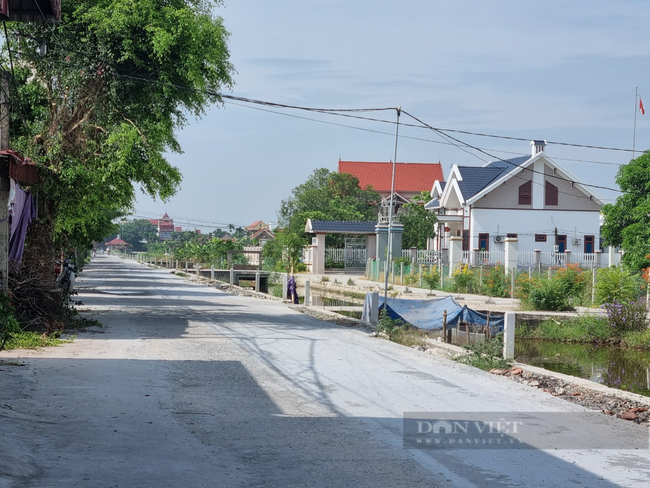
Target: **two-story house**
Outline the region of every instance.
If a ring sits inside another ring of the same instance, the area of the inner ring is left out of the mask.
[[[432,199],[425,207],[437,214],[439,225],[433,247],[438,250],[447,248],[450,236],[458,236],[463,238],[463,250],[502,251],[505,238],[517,237],[519,251],[566,251],[592,253],[599,248],[600,210],[604,202],[590,188],[582,184],[545,154],[546,141],[531,141],[532,155],[491,162],[482,167],[462,166],[454,165],[446,182],[436,181],[431,189]]]

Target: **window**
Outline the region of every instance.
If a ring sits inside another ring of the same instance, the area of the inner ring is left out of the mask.
[[[558,206],[558,187],[554,185],[548,181],[546,181],[545,190],[545,195],[546,205],[553,206]]]
[[[490,250],[489,249],[489,234],[485,233],[480,233],[478,237],[478,246],[479,250],[486,251]]]
[[[587,253],[594,253],[595,251],[594,245],[595,243],[595,236],[591,235],[590,236],[586,235],[584,237],[584,252]]]
[[[535,242],[547,242],[547,235],[540,234],[536,234],[535,237]]]
[[[532,185],[532,181],[528,181],[519,187],[519,205],[531,205],[532,201],[531,193]]]

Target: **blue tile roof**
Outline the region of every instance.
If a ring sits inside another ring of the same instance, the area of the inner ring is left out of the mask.
[[[326,220],[311,220],[312,232],[317,233],[360,234],[374,234],[377,222],[361,221],[348,221]]]
[[[467,200],[478,193],[496,179],[501,176],[504,171],[504,168],[477,167],[459,166],[458,168],[462,178],[462,181],[458,181],[459,188],[464,199]]]
[[[471,198],[488,186],[494,181],[530,159],[528,156],[524,156],[505,160],[491,161],[488,165],[481,167],[459,166],[458,168],[463,180],[458,182],[463,197],[466,201]]]

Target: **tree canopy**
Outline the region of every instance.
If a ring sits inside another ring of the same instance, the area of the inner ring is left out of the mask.
[[[8,30],[19,35],[8,40],[15,58],[12,122],[12,146],[39,164],[43,177],[37,189],[42,206],[41,215],[52,219],[55,237],[62,243],[86,244],[111,232],[110,222],[130,209],[135,199],[137,187],[150,196],[165,199],[173,195],[181,180],[181,172],[167,161],[165,153],[181,151],[174,132],[186,124],[189,117],[200,116],[208,104],[220,101],[219,91],[232,86],[233,68],[229,62],[228,35],[221,18],[212,16],[211,8],[220,2],[204,0],[95,0],[87,2],[62,0],[62,22],[53,25],[13,23]]]
[[[650,152],[646,151],[639,157],[619,169],[616,181],[623,193],[614,204],[608,204],[603,207],[604,223],[601,229],[601,235],[607,245],[622,247],[625,251],[622,258],[625,265],[632,271],[638,271],[650,265]]]
[[[413,198],[412,202],[405,204],[399,216],[399,220],[404,226],[404,230],[402,240],[402,247],[405,248],[417,247],[419,249],[427,249],[427,239],[435,237],[435,231],[437,220],[436,215],[424,208],[424,203],[428,202],[431,198],[430,193],[424,190],[421,194]]]
[[[148,245],[154,242],[158,242],[157,229],[149,220],[143,219],[134,219],[120,224],[120,233],[121,239],[130,244],[133,251],[142,251],[146,250]]]
[[[370,187],[362,190],[359,186],[359,180],[355,176],[344,173],[332,172],[325,168],[315,170],[304,183],[294,188],[291,197],[282,201],[278,217],[282,231],[276,234],[277,242],[265,245],[265,257],[280,262],[283,250],[289,261],[289,266],[296,265],[303,248],[308,242],[308,237],[304,230],[307,219],[325,220],[373,221],[377,219],[377,207],[382,197]],[[338,236],[328,236],[332,245]]]
[[[373,221],[377,219],[377,205],[381,199],[378,193],[370,187],[362,190],[359,186],[359,180],[355,176],[344,173],[332,172],[325,168],[315,169],[306,182],[293,189],[291,197],[282,201],[279,216],[281,225],[294,233],[303,232],[307,218],[327,220]]]

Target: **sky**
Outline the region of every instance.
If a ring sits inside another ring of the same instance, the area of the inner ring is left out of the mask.
[[[194,119],[177,134],[184,153],[167,155],[169,161],[184,175],[178,193],[166,202],[139,195],[132,218],[160,218],[166,211],[177,226],[209,232],[232,225],[244,227],[259,219],[276,226],[279,205],[319,167],[335,171],[339,160],[387,161],[433,163],[440,161],[446,178],[453,164],[480,166],[491,160],[530,154],[529,139],[547,139],[546,155],[610,203],[619,195],[615,179],[618,168],[640,152],[650,148],[650,113],[640,114],[636,91],[650,111],[650,11],[645,0],[570,0],[496,0],[481,2],[474,0],[391,0],[228,0],[215,10],[230,33],[229,43],[235,86],[224,94],[286,105],[327,109],[391,109],[382,111],[348,113],[349,117],[224,100],[225,104],[209,106],[201,119]],[[421,126],[414,118],[457,139],[452,143],[437,132]],[[396,142],[397,107],[401,107],[399,134]],[[619,150],[595,149],[581,146],[597,146]]]

